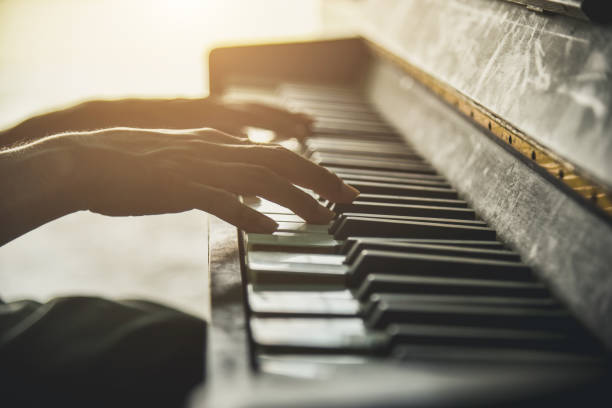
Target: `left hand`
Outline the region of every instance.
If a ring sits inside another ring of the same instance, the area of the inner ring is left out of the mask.
[[[236,138],[244,138],[243,129],[247,126],[260,127],[274,131],[277,136],[274,141],[290,138],[304,139],[310,132],[312,119],[304,114],[290,112],[284,109],[254,102],[225,102],[216,98],[143,99],[96,100],[84,102],[71,107],[30,118],[13,128],[0,132],[0,146],[8,147],[33,141],[49,135],[68,132],[87,131],[109,128],[123,127],[153,129],[191,129],[214,128],[235,136],[225,142],[232,143],[240,142]],[[224,142],[217,139],[211,142]],[[215,136],[223,137],[221,133]]]
[[[309,135],[313,120],[306,114],[293,112],[277,107],[256,102],[226,102],[220,99],[210,97],[193,99],[188,98],[170,99],[127,99],[112,101],[93,101],[84,103],[80,108],[84,116],[94,116],[105,121],[94,128],[127,127],[137,128],[182,129],[199,129],[205,127],[215,128],[229,134],[239,136],[243,135],[242,130],[248,126],[258,127],[274,131],[277,136],[276,141],[291,138],[296,138],[300,140]]]

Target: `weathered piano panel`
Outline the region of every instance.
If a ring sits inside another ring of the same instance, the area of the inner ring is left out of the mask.
[[[380,2],[364,2],[357,10],[351,8],[360,30],[364,35],[459,91],[524,132],[536,141],[606,183],[612,185],[612,61],[612,28],[559,15],[539,14],[518,6],[500,1],[478,0],[447,1],[443,0],[401,0]]]

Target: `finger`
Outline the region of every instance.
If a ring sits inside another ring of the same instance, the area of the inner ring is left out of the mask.
[[[322,205],[309,194],[296,187],[289,181],[265,167],[239,164],[221,166],[224,175],[219,179],[219,183],[223,184],[225,189],[232,191],[238,194],[260,196],[289,209],[310,223],[321,224],[326,224],[334,217],[334,213]]]
[[[313,190],[326,199],[336,202],[351,202],[358,196],[359,191],[345,183],[337,176],[330,171],[291,151],[280,146],[272,145],[264,146],[240,146],[246,154],[244,160],[251,163],[267,167],[276,173],[285,177],[293,183]]]
[[[233,225],[247,232],[268,234],[273,232],[278,228],[278,224],[273,220],[266,216],[241,203],[235,195],[217,188],[202,185],[194,182],[187,183],[188,188],[185,194],[191,201],[193,208],[201,210],[214,215]]]
[[[232,105],[233,108],[241,112],[244,119],[249,125],[274,130],[279,136],[287,138],[294,137],[302,139],[310,134],[313,121],[308,115],[301,113],[296,113],[274,106],[257,103],[241,103]]]
[[[264,167],[285,178],[292,183],[307,188],[311,189],[327,199],[336,202],[352,202],[358,195],[359,191],[343,182],[340,178],[328,170],[280,146],[274,145],[223,145],[204,142],[191,144],[191,151],[198,152],[198,156],[191,156],[195,159],[197,158],[225,162],[253,164]]]
[[[181,173],[184,179],[191,180],[201,184],[218,188],[242,195],[255,195],[265,198],[291,210],[308,222],[319,224],[326,224],[334,217],[334,213],[322,205],[310,195],[295,186],[287,180],[264,167],[247,164],[233,163],[223,163],[200,160],[195,160],[191,157],[184,157],[173,160],[165,160],[159,165],[173,172]]]

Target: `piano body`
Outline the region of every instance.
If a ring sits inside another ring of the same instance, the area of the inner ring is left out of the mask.
[[[340,25],[356,34],[348,37],[216,48],[209,56],[210,89],[213,94],[229,98],[254,98],[310,113],[316,120],[312,137],[293,147],[356,186],[362,193],[352,205],[328,204],[338,215],[329,226],[307,225],[284,207],[247,196],[244,201],[275,218],[281,226],[275,235],[247,234],[221,222],[211,220],[210,253],[212,320],[209,336],[207,385],[194,394],[193,406],[305,406],[386,406],[565,405],[609,406],[610,352],[612,345],[612,75],[612,27],[502,1],[469,0],[335,1],[323,2],[322,17],[333,29]]]

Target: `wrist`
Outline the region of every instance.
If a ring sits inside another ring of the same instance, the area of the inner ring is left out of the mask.
[[[13,239],[48,222],[81,209],[78,203],[78,188],[75,189],[74,176],[77,172],[74,166],[75,161],[70,147],[56,137],[51,137],[32,144],[0,153],[0,166],[5,177],[0,181],[0,186],[5,195],[0,205],[0,219],[3,226],[0,236],[0,245]]]

